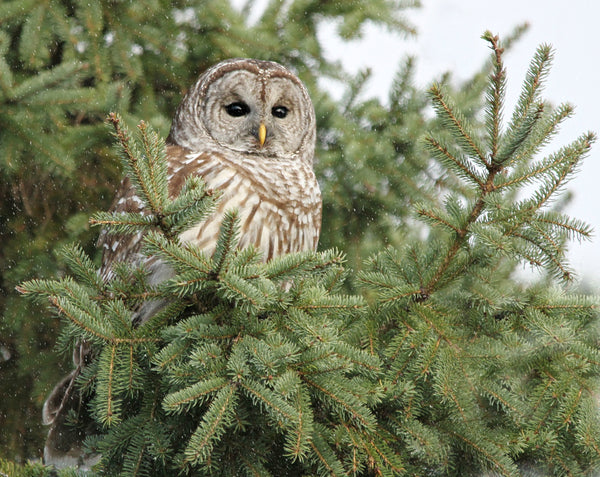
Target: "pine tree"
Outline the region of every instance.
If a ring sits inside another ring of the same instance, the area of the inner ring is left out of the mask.
[[[537,154],[573,110],[568,104],[553,108],[541,99],[540,90],[551,64],[552,50],[546,45],[539,46],[525,79],[520,97],[509,122],[503,120],[506,74],[499,39],[487,32],[484,37],[492,49],[492,63],[481,115],[467,119],[444,86],[435,85],[428,91],[443,131],[424,137],[423,144],[446,176],[445,199],[414,204],[417,217],[426,224],[429,235],[409,245],[387,248],[372,256],[357,280],[369,289],[368,299],[343,293],[344,257],[334,250],[288,255],[263,264],[254,249],[236,249],[236,211],[226,215],[214,257],[176,241],[176,233],[209,211],[214,201],[197,179],[189,179],[180,198],[167,201],[161,138],[142,122],[135,141],[116,115],[112,118],[128,170],[140,182],[140,193],[149,208],[160,203],[161,210],[144,218],[99,212],[90,220],[120,234],[147,230],[144,251],[171,264],[177,275],[157,287],[145,283],[141,272],[124,265],[110,282],[99,281],[93,263],[78,245],[66,247],[63,254],[72,274],[59,279],[29,281],[20,286],[20,292],[48,301],[66,323],[60,342],[66,347],[83,338],[96,347],[98,359],[81,374],[80,385],[91,395],[90,409],[102,431],[88,440],[88,448],[104,455],[98,470],[110,475],[172,475],[173,471],[194,475],[526,475],[589,475],[600,468],[599,425],[596,392],[598,369],[597,299],[570,293],[564,283],[572,278],[563,255],[567,239],[588,237],[588,227],[549,206],[589,150],[595,135],[588,133],[542,159]],[[136,304],[150,296],[166,300],[170,305],[138,328],[130,321]],[[522,261],[548,271],[547,281],[526,286],[512,279],[512,273]]]
[[[598,368],[597,299],[568,292],[563,283],[572,277],[563,257],[567,239],[589,237],[589,227],[549,207],[588,151],[595,138],[590,132],[542,160],[535,157],[573,110],[568,104],[554,108],[540,99],[540,90],[551,64],[552,52],[548,45],[539,47],[529,69],[516,107],[508,123],[503,122],[506,74],[498,38],[487,33],[483,36],[493,50],[491,70],[480,124],[469,121],[440,85],[431,87],[430,96],[439,119],[448,134],[426,136],[425,146],[456,185],[440,205],[418,204],[415,212],[432,227],[427,239],[398,250],[390,248],[371,258],[371,267],[360,278],[377,296],[371,308],[369,345],[380,351],[385,371],[384,394],[377,408],[382,427],[392,436],[395,449],[402,454],[408,474],[492,475],[590,475],[599,468],[598,415],[596,388]],[[555,279],[527,286],[511,278],[516,265],[523,262],[545,269]]]

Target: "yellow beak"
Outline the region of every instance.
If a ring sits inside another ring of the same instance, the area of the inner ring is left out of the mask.
[[[259,127],[258,134],[259,143],[261,147],[264,145],[266,138],[267,130],[266,132],[266,127],[262,122]]]

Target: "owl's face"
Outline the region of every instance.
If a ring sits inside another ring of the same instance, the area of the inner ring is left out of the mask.
[[[300,157],[313,157],[315,134],[314,108],[305,88],[298,78],[280,65],[272,62],[253,60],[230,60],[219,64],[207,71],[184,100],[178,111],[171,135],[178,143],[196,149],[202,146],[201,142],[208,136],[222,147],[241,153],[281,158]]]
[[[204,125],[213,138],[222,145],[237,151],[275,156],[287,156],[298,152],[309,127],[311,126],[303,92],[296,83],[286,77],[270,77],[266,80],[253,72],[241,70],[226,73],[208,87],[202,117]]]

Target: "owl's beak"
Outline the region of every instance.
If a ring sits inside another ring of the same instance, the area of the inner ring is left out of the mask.
[[[260,146],[261,148],[264,144],[266,139],[267,129],[266,131],[266,126],[261,121],[258,132],[258,138]]]

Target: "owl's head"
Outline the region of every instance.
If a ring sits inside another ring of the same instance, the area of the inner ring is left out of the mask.
[[[251,59],[235,59],[222,62],[205,71],[184,98],[176,113],[168,140],[195,151],[204,149],[211,142],[216,142],[219,146],[241,153],[279,158],[312,158],[315,144],[316,129],[314,109],[306,88],[296,76],[278,63]]]

